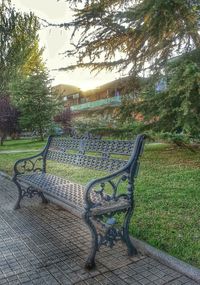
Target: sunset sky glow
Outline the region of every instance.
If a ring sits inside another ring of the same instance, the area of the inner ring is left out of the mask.
[[[64,51],[70,48],[70,38],[71,34],[70,31],[66,30],[56,27],[48,27],[46,28],[42,28],[39,33],[41,47],[45,47],[44,55],[44,59],[48,68],[50,72],[50,75],[53,80],[52,85],[63,84],[68,84],[77,86],[84,90],[91,89],[101,85],[105,83],[116,79],[120,77],[119,73],[111,72],[102,72],[98,74],[92,73],[88,70],[84,69],[77,69],[74,71],[59,71],[55,69],[67,66],[71,64],[74,64],[73,60],[66,57],[63,54]],[[58,23],[69,22],[72,18],[72,12],[69,7],[65,1],[49,0],[11,0],[12,4],[18,9],[24,12],[32,11],[35,15],[52,23]]]

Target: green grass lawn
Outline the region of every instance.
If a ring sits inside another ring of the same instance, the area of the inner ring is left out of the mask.
[[[18,140],[7,140],[5,141],[3,146],[0,146],[0,152],[3,151],[26,150],[34,150],[38,149],[43,148],[46,142],[39,141],[35,139],[22,139]]]
[[[177,148],[170,145],[155,145],[146,145],[144,153],[141,160],[141,169],[137,180],[135,197],[136,203],[135,213],[132,219],[130,230],[132,235],[174,256],[195,266],[200,267],[200,149],[193,153],[190,150]],[[98,173],[90,170],[82,170],[74,167],[56,166],[51,164],[50,171],[65,177],[66,175],[72,179],[85,183]],[[0,171],[4,171],[11,175],[13,165],[15,160],[27,156],[35,154],[31,153],[21,154],[23,153],[11,154],[0,154]],[[24,144],[20,141],[21,149],[34,149],[42,147],[41,143],[36,144],[29,142]],[[9,142],[8,148],[12,146],[14,150],[14,143]]]

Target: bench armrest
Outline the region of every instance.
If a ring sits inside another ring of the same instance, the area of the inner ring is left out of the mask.
[[[16,177],[18,175],[20,175],[31,172],[41,172],[45,170],[45,166],[44,151],[43,151],[39,153],[39,154],[21,159],[17,161],[16,162],[14,165],[14,177]]]
[[[14,165],[14,174],[13,179],[15,179],[17,175],[22,175],[27,173],[40,172],[46,172],[46,158],[49,146],[52,139],[52,136],[49,136],[48,139],[47,143],[43,150],[39,153],[35,155],[18,160]]]
[[[130,186],[134,183],[131,183],[130,178],[130,176],[127,169],[125,168],[115,172],[110,175],[100,178],[91,180],[86,186],[85,196],[84,196],[86,208],[86,212],[96,208],[103,207],[107,204],[112,204],[119,201],[122,197],[128,201],[131,201],[132,197],[132,189],[130,189]],[[128,186],[127,191],[121,191],[120,186],[120,185],[124,183]],[[98,201],[94,201],[92,197],[92,192],[96,194],[95,196],[98,197]],[[100,189],[96,190],[97,186]]]
[[[145,135],[138,135],[137,137],[132,155],[126,165],[117,171],[116,171],[111,174],[101,178],[95,179],[89,182],[86,186],[85,197],[84,196],[86,208],[87,212],[95,208],[99,207],[103,207],[107,204],[117,203],[121,200],[126,200],[127,204],[130,204],[131,208],[133,206],[134,184],[134,180],[137,176],[139,168],[139,158],[143,151]],[[92,199],[92,192],[95,192],[98,197],[97,202]],[[101,187],[97,190],[95,190],[96,186]]]

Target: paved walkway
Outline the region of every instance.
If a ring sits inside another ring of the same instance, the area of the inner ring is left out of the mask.
[[[61,284],[65,285],[72,284],[80,285],[87,284],[95,285],[99,284],[104,285],[108,284],[123,285],[129,284],[136,285],[182,285],[195,285],[197,283],[153,259],[146,256],[127,257],[125,245],[119,244],[112,250],[102,247],[96,258],[97,264],[96,270],[89,272],[84,269],[84,263],[89,246],[90,235],[84,223],[68,212],[50,204],[46,205],[41,204],[37,198],[32,199],[32,204],[28,198],[22,204],[22,209],[15,211],[12,210],[16,197],[17,192],[13,183],[4,178],[0,177],[0,285],[9,284],[17,285],[18,284],[48,284],[52,285]]]

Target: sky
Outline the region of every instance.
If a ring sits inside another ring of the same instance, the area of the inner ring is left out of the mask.
[[[67,66],[75,62],[61,54],[66,50],[70,48],[70,38],[71,32],[57,27],[47,27],[43,28],[39,31],[40,43],[41,47],[45,48],[43,56],[46,63],[46,65],[50,72],[50,77],[53,79],[52,84],[53,86],[59,84],[65,84],[74,85],[79,87],[84,90],[91,89],[113,80],[119,78],[119,74],[114,72],[102,72],[98,74],[92,73],[88,70],[84,69],[77,69],[74,71],[59,71],[54,69],[56,69]],[[69,7],[67,3],[63,0],[11,0],[12,4],[18,9],[24,12],[32,11],[35,15],[52,23],[58,23],[69,22],[72,18],[72,12]]]

